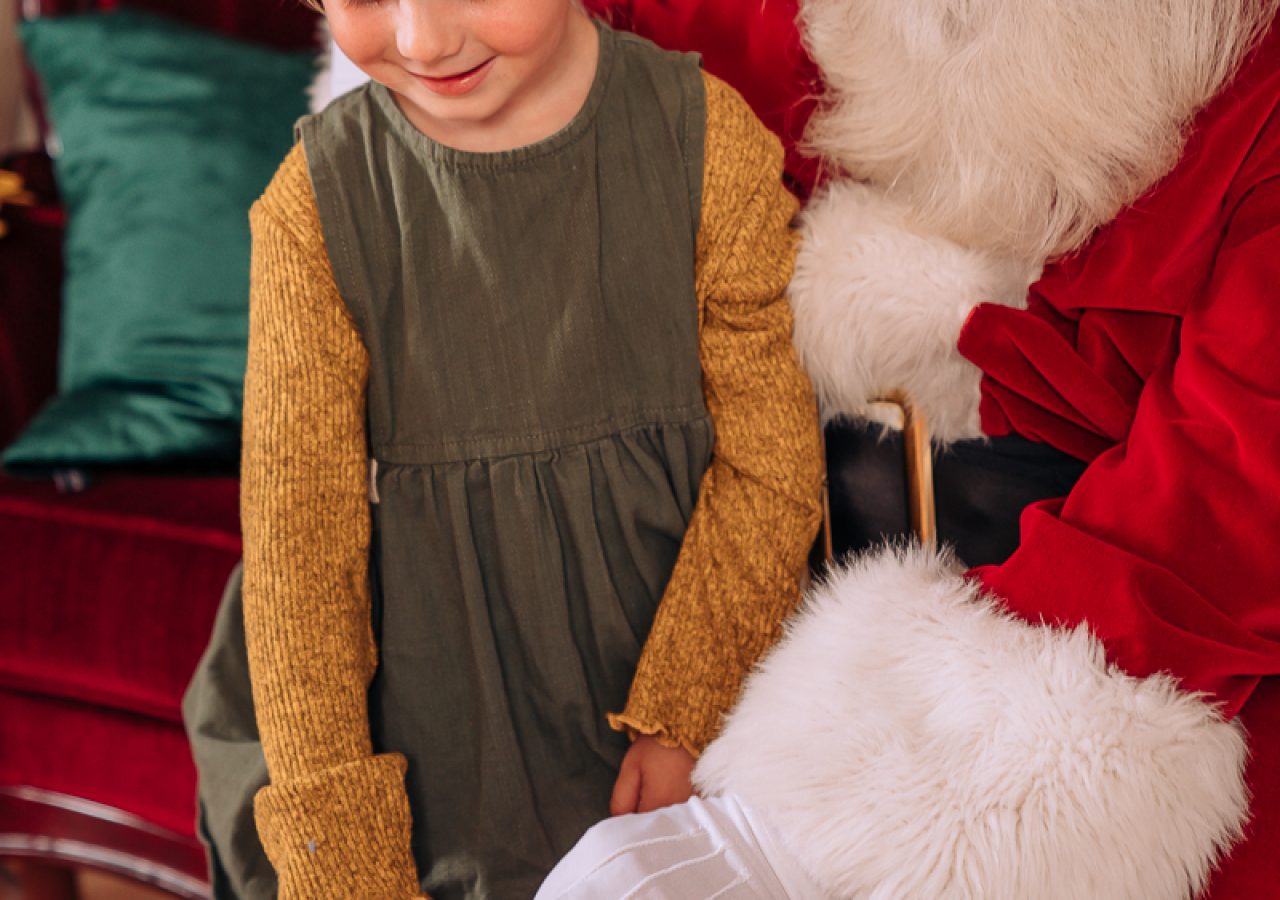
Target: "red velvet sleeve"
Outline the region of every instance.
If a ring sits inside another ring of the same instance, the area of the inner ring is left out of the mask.
[[[1172,672],[1187,690],[1207,692],[1234,716],[1262,677],[1280,671],[1280,181],[1276,177],[1255,187],[1232,214],[1206,286],[1184,314],[1179,335],[1142,390],[1128,437],[1096,457],[1068,498],[1029,506],[1022,516],[1022,545],[1004,565],[974,570],[973,575],[1024,619],[1069,625],[1086,622],[1104,642],[1111,660],[1133,675]],[[1006,375],[1040,383],[1035,361],[1061,357],[1072,350],[1067,337],[1048,320],[1018,311],[979,306],[965,331],[966,335],[1009,333],[1010,317],[1020,316],[1010,365],[1027,371]]]

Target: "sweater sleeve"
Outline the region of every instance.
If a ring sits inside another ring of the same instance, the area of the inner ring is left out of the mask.
[[[706,404],[715,426],[715,447],[681,551],[641,658],[625,711],[610,718],[614,727],[656,736],[668,746],[683,746],[696,756],[717,733],[723,714],[734,704],[746,674],[780,635],[781,623],[797,603],[820,516],[822,468],[816,404],[792,346],[792,316],[784,291],[794,269],[795,239],[790,226],[797,204],[781,182],[783,148],[734,90],[714,77],[705,76],[707,106],[703,195],[697,246],[696,284],[700,308],[700,353]]]
[[[251,215],[253,236],[248,367],[246,372],[242,472],[245,631],[256,712],[271,783],[255,797],[255,815],[264,847],[279,875],[281,898],[328,897],[408,898],[421,895],[410,847],[410,814],[403,781],[406,761],[399,754],[373,755],[365,695],[376,664],[367,574],[370,526],[366,487],[365,402],[368,356],[337,291],[326,253],[301,144],[288,157]]]

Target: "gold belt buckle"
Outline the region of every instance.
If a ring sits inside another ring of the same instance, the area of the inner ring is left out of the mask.
[[[905,471],[909,520],[913,534],[922,545],[933,545],[937,540],[936,508],[932,453],[927,419],[914,405],[904,392],[894,392],[872,403],[890,407],[890,414],[900,425],[903,438]],[[833,552],[828,481],[824,472],[823,509],[823,547],[825,560],[830,563],[833,557]],[[825,465],[825,439],[823,456]]]

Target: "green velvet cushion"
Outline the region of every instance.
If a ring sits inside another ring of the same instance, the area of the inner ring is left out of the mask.
[[[6,469],[28,473],[70,467],[233,462],[237,454],[246,346],[249,255],[248,209],[290,147],[293,121],[306,111],[305,89],[315,66],[312,54],[288,54],[230,40],[152,16],[123,12],[35,20],[22,25],[22,40],[40,78],[61,150],[54,165],[69,216],[58,395],[4,454]]]

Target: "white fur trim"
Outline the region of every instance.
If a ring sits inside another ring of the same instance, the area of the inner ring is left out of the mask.
[[[1108,666],[1099,642],[1083,627],[1068,631],[1016,621],[965,579],[949,554],[899,548],[858,559],[817,588],[780,646],[749,681],[742,700],[695,770],[695,781],[705,794],[733,793],[763,813],[806,869],[835,897],[1013,900],[1170,900],[1200,891],[1216,858],[1238,838],[1247,811],[1244,734],[1197,696],[1180,691],[1167,675],[1136,679]]]
[[[328,106],[333,100],[370,80],[368,75],[356,67],[331,38],[327,22],[321,20],[319,27],[321,44],[325,49],[319,58],[317,72],[309,90],[311,113],[318,113]]]
[[[795,340],[799,355],[813,382],[825,419],[863,415],[868,402],[904,390],[925,416],[935,437],[942,442],[979,437],[979,370],[960,356],[955,345],[964,322],[972,308],[982,301],[1022,306],[1038,266],[1002,259],[909,229],[904,209],[873,188],[850,180],[833,183],[809,203],[801,222],[801,243],[790,294],[795,314]]]

